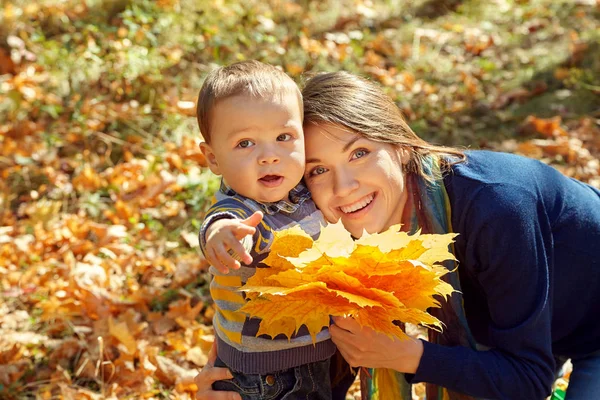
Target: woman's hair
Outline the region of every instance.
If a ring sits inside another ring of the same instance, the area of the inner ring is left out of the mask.
[[[466,157],[464,153],[457,149],[431,144],[417,136],[405,121],[401,111],[389,96],[384,93],[380,87],[368,80],[346,72],[345,71],[318,74],[308,79],[302,91],[304,104],[304,126],[312,125],[329,124],[340,125],[373,141],[393,144],[408,150],[410,154],[410,160],[406,167],[408,171],[417,173],[428,181],[436,180],[440,176],[431,176],[424,166],[425,157],[430,155],[444,157],[450,157],[452,162],[442,162],[442,170],[447,169],[449,165],[464,161]]]

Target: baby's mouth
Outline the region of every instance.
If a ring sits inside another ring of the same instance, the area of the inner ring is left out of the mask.
[[[284,178],[282,176],[278,175],[265,175],[259,179],[259,182],[268,187],[274,187],[278,186],[282,183]]]

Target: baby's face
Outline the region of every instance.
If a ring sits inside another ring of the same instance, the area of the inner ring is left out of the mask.
[[[303,176],[305,164],[301,109],[298,96],[293,92],[280,97],[276,96],[270,99],[258,99],[245,95],[234,96],[218,102],[213,110],[212,121],[211,143],[205,151],[212,171],[223,176],[226,183],[240,195],[262,202],[275,202],[288,198],[288,192],[299,183]]]

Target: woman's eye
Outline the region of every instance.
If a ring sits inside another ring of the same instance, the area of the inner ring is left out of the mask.
[[[287,141],[291,140],[292,136],[291,135],[286,133],[287,134],[281,134],[277,137],[277,141]]]
[[[312,176],[320,175],[328,171],[327,170],[327,169],[323,167],[319,166],[314,168],[310,171],[309,175]]]
[[[249,140],[243,140],[238,143],[237,147],[244,148],[245,148],[249,147],[253,145],[253,142]]]
[[[356,159],[361,158],[365,156],[369,153],[368,150],[364,149],[357,149],[352,155],[351,159]]]

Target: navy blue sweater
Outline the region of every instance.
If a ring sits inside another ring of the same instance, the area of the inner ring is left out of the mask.
[[[482,352],[462,347],[446,347],[424,342],[424,352],[418,369],[412,380],[438,384],[459,392],[485,398],[510,399],[542,399],[549,395],[555,372],[554,356],[577,356],[600,350],[600,191],[564,175],[539,161],[508,154],[483,151],[469,151],[467,163],[457,164],[444,180],[451,204],[453,230],[459,234],[455,247],[467,319],[476,341],[490,349]]]

